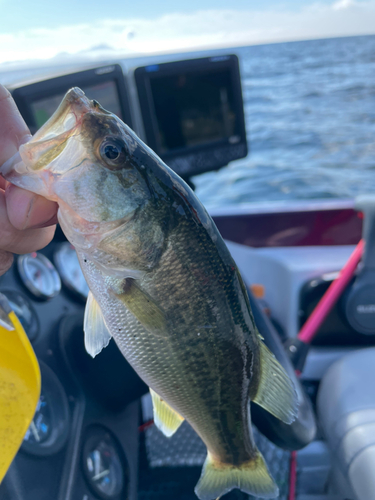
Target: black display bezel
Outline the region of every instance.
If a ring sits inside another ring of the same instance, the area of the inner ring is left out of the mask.
[[[15,101],[26,123],[30,129],[31,133],[35,133],[37,129],[35,118],[32,108],[32,104],[39,100],[65,93],[72,87],[79,87],[92,86],[106,82],[114,82],[118,93],[119,103],[122,115],[122,120],[132,128],[131,114],[126,84],[121,66],[117,64],[110,65],[68,74],[21,86],[10,90]]]
[[[222,147],[226,147],[233,151],[230,161],[245,157],[248,152],[240,74],[238,58],[235,54],[218,56],[149,65],[136,68],[134,75],[137,88],[147,144],[152,149],[168,164],[170,160],[186,157],[192,158],[189,176],[211,170],[215,170],[227,164],[218,158],[207,167],[194,163],[194,156],[203,153],[214,153]],[[240,136],[240,141],[232,145],[228,139],[224,139],[199,145],[162,152],[159,146],[157,136],[158,130],[152,99],[149,88],[151,78],[177,75],[181,73],[212,72],[229,68],[233,87],[234,103],[236,118],[236,135]],[[241,150],[238,145],[242,145],[241,153],[236,153]]]

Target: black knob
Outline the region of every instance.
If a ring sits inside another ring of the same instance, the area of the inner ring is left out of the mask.
[[[352,328],[361,333],[365,334],[374,335],[375,333],[375,270],[362,269],[361,273],[356,279],[352,286],[344,297],[344,305],[346,317]]]
[[[356,208],[364,214],[363,237],[365,244],[365,248],[360,272],[352,285],[347,291],[343,298],[345,314],[350,325],[358,332],[371,335],[375,333],[375,197],[371,196],[363,196],[356,199]]]

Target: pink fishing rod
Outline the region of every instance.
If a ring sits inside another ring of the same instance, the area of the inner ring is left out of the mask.
[[[304,343],[309,344],[315,336],[319,328],[345,289],[352,278],[359,263],[362,257],[364,248],[364,241],[360,240],[347,262],[335,280],[331,284],[298,334],[298,338]]]

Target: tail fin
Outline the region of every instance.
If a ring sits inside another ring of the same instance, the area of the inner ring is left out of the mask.
[[[200,500],[214,500],[219,498],[233,489],[238,488],[242,491],[248,494],[263,498],[276,498],[279,493],[278,488],[270,474],[262,455],[259,451],[257,457],[243,464],[239,467],[215,461],[209,453],[203,466],[201,477],[195,489],[196,494]]]

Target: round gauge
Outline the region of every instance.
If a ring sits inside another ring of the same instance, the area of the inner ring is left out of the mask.
[[[41,393],[33,419],[24,437],[21,450],[39,456],[44,456],[53,454],[60,450],[64,445],[67,439],[69,430],[69,408],[67,399],[64,391],[54,372],[46,365],[43,362],[39,361],[41,372],[42,384]]]
[[[123,491],[125,486],[125,477],[123,453],[117,441],[109,431],[101,427],[93,427],[91,431],[86,439],[83,450],[83,467],[86,478],[93,493],[106,500],[119,498]]]
[[[46,300],[56,296],[61,291],[61,281],[58,273],[56,269],[47,257],[40,253],[35,252],[20,256],[17,261],[19,274],[24,285],[35,297]]]
[[[38,317],[32,305],[29,300],[23,295],[18,292],[11,290],[6,290],[1,292],[7,297],[9,302],[12,309],[20,321],[30,341],[35,340],[39,331],[39,322]]]
[[[47,440],[51,432],[51,415],[50,406],[48,400],[43,393],[41,393],[33,420],[30,425],[30,426],[25,435],[24,441],[32,445],[38,443],[42,444]]]
[[[55,253],[54,257],[54,261],[59,272],[64,285],[85,301],[89,292],[89,288],[83,275],[75,249],[70,243],[66,242],[61,244]]]

